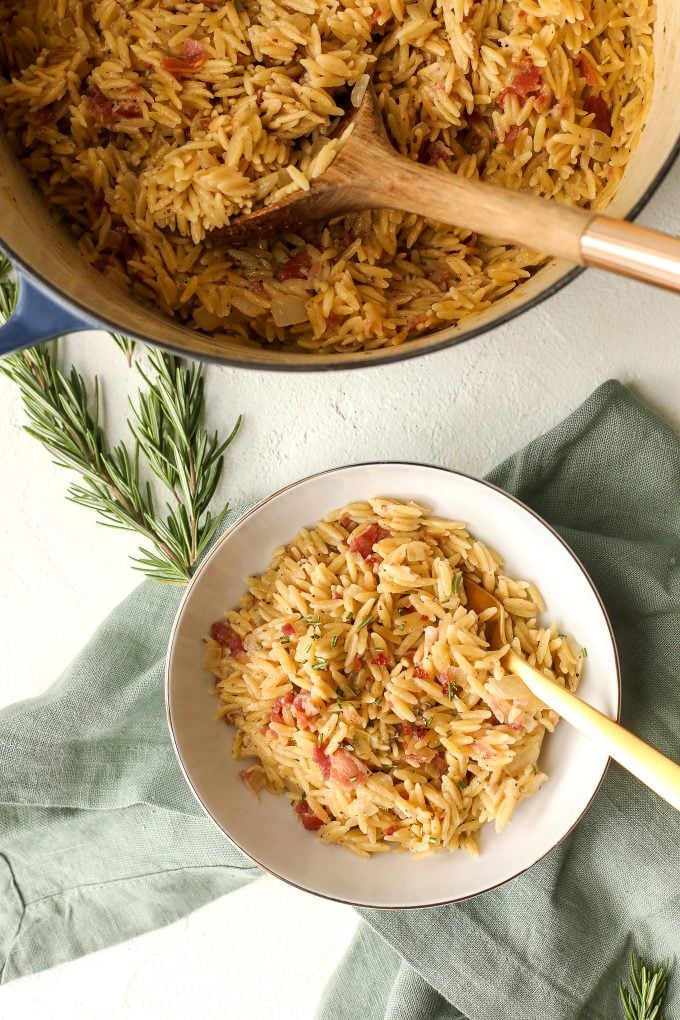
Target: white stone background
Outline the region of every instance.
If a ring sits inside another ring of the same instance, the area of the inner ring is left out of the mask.
[[[244,412],[243,430],[229,453],[223,495],[235,505],[261,497],[308,473],[345,463],[385,458],[421,460],[480,474],[572,411],[599,383],[614,376],[680,427],[679,297],[590,270],[553,298],[517,320],[468,343],[421,359],[384,367],[322,375],[265,374],[210,366],[206,373],[210,424],[229,429],[237,412]],[[12,982],[0,989],[0,1020],[149,1018],[232,1017],[312,1018],[323,987],[352,936],[356,918],[350,908],[325,902],[268,878],[208,906],[166,928],[40,974]],[[68,477],[22,429],[23,414],[16,388],[0,377],[0,555],[2,642],[1,705],[38,694],[51,684],[101,620],[139,580],[126,560],[137,544],[132,536],[99,527],[91,514],[63,499]],[[129,373],[119,352],[104,334],[88,333],[69,339],[65,349],[87,377],[96,372],[105,380],[105,419],[114,430],[123,419]],[[677,234],[680,228],[680,165],[676,165],[640,218],[642,222]]]

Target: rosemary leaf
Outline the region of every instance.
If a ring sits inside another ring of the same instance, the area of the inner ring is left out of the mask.
[[[19,387],[27,418],[26,431],[46,447],[57,465],[76,472],[80,480],[70,485],[66,498],[97,513],[101,525],[136,532],[147,544],[133,560],[136,569],[157,580],[172,583],[185,583],[222,524],[229,505],[214,514],[209,510],[223,472],[224,454],[240,429],[241,416],[224,441],[202,428],[205,404],[202,366],[196,363],[185,366],[177,357],[156,351],[149,352],[147,372],[136,362],[143,387],[130,402],[131,414],[128,423],[134,443],[121,442],[110,448],[100,422],[100,388],[97,378],[90,387],[73,366],[65,373],[58,366],[58,341],[12,354],[0,364],[0,370]],[[18,292],[8,260],[0,254],[0,321],[10,316]],[[164,514],[157,511],[148,477],[149,472],[158,478],[166,490],[167,500]],[[135,342],[117,333],[111,336],[132,364]]]
[[[663,964],[657,963],[647,966],[641,957],[636,957],[631,951],[628,984],[624,984],[623,980],[619,979],[619,992],[624,1011],[625,1020],[664,1020],[661,1011],[666,993],[668,970],[668,959]]]

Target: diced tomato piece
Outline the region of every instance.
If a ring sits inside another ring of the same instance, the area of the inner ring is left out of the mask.
[[[276,274],[278,279],[282,281],[293,279],[306,279],[312,267],[312,260],[308,252],[303,250],[290,258],[286,261]]]
[[[536,67],[531,59],[527,57],[514,67],[514,73],[511,83],[502,90],[497,99],[497,105],[503,105],[507,97],[514,92],[523,103],[528,96],[539,91],[542,80],[542,71]]]
[[[250,280],[247,285],[249,290],[261,297],[269,297],[269,293],[262,280]]]
[[[414,675],[421,679],[427,679],[428,675],[427,671],[419,665],[414,666]]]
[[[349,529],[348,528],[355,523],[352,518],[345,514],[338,522],[340,526],[345,529]]]
[[[384,831],[384,836],[391,836],[399,830],[400,826],[398,825],[393,825],[388,827]]]
[[[401,725],[402,735],[403,739],[407,741],[410,740],[413,734],[413,728],[410,722],[404,721]]]
[[[520,127],[516,124],[511,124],[503,139],[503,143],[510,144],[516,140],[519,135],[520,131]]]
[[[367,558],[371,553],[373,547],[376,543],[389,536],[389,532],[384,530],[376,524],[369,524],[360,534],[353,537],[350,541],[349,546],[349,550],[353,552],[358,552],[363,558]]]
[[[382,652],[381,652],[371,661],[375,664],[379,666],[387,666],[391,665],[389,658]]]
[[[448,771],[448,765],[445,758],[441,755],[437,755],[432,759],[431,764],[436,772],[441,776]]]
[[[317,831],[324,823],[313,812],[306,800],[301,800],[295,807],[295,811],[298,815],[304,828],[309,831]]]
[[[216,622],[212,624],[210,632],[212,638],[222,646],[228,649],[230,655],[234,658],[244,652],[244,646],[243,639],[229,626],[221,622]]]
[[[291,637],[295,634],[295,630],[294,626],[290,623],[285,623],[281,628],[281,633],[285,636]]]
[[[605,100],[600,96],[593,95],[587,98],[584,103],[584,109],[587,113],[594,114],[592,126],[611,137],[612,131],[611,111]]]

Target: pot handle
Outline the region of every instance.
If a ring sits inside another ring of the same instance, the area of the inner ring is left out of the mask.
[[[18,286],[18,295],[16,304],[9,319],[0,326],[0,357],[58,336],[97,327],[95,323],[87,320],[81,315],[71,310],[25,273],[15,269]]]

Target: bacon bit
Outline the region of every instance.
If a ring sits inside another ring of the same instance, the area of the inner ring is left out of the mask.
[[[612,132],[611,112],[609,107],[602,97],[593,95],[587,98],[584,103],[584,110],[590,114],[594,114],[594,119],[591,126],[611,137]]]
[[[414,668],[414,674],[417,678],[424,679],[428,679],[428,674],[424,668],[417,664]]]
[[[114,103],[114,118],[127,119],[136,119],[141,117],[142,111],[138,102],[134,100],[123,100]]]
[[[581,73],[589,86],[596,87],[599,83],[599,78],[594,61],[586,51],[581,51],[576,58],[575,62]]]
[[[481,757],[486,758],[493,756],[494,752],[493,748],[485,741],[481,740],[482,741],[473,741],[469,746],[478,753]]]
[[[298,802],[294,809],[301,821],[304,828],[309,831],[316,831],[325,823],[314,814],[307,801],[305,799]]]
[[[429,620],[429,617],[427,615],[421,614],[420,619],[422,620],[420,621],[425,621]]]
[[[95,85],[92,96],[88,100],[87,108],[90,116],[95,123],[101,125],[106,125],[110,123],[113,115],[114,103]]]
[[[456,275],[449,265],[444,265],[435,270],[431,277],[432,281],[438,284],[447,284],[453,280]]]
[[[293,256],[286,261],[276,274],[278,280],[283,281],[294,279],[307,279],[312,266],[312,260],[310,255],[306,251],[302,251]]]
[[[427,756],[415,753],[404,754],[404,759],[411,764],[418,765],[422,764],[426,764],[429,760]]]
[[[294,626],[290,623],[285,623],[281,628],[281,633],[285,636],[291,637],[295,634],[295,630]]]
[[[383,832],[384,836],[390,836],[394,834],[399,830],[400,826],[398,825],[393,825],[386,828]]]
[[[244,646],[243,639],[229,626],[221,622],[216,622],[211,625],[210,633],[211,637],[223,647],[228,649],[229,654],[234,658],[237,658],[244,653]]]
[[[353,670],[358,671],[362,669],[363,665],[361,657],[357,655],[353,662]]]
[[[320,768],[323,776],[325,780],[328,780],[331,772],[331,758],[326,754],[324,749],[326,745],[315,745],[312,756],[313,760]]]
[[[441,755],[437,755],[432,759],[431,764],[435,771],[437,773],[441,776],[448,771],[448,765],[445,758]]]
[[[421,144],[417,154],[417,162],[436,167],[440,162],[445,162],[453,157],[454,153],[446,144],[439,140],[432,141],[425,139]]]
[[[345,514],[338,522],[339,525],[345,529],[349,529],[348,528],[355,523],[352,518]]]
[[[503,139],[503,144],[509,144],[515,141],[519,135],[520,131],[519,125],[515,124],[510,126]]]
[[[204,46],[200,41],[189,38],[184,41],[180,54],[163,58],[160,63],[161,69],[172,75],[178,80],[197,73],[203,66],[208,58],[208,54]]]
[[[531,94],[539,91],[542,80],[542,72],[536,67],[531,59],[527,57],[514,67],[515,73],[511,83],[502,90],[497,99],[497,105],[504,105],[506,98],[514,92],[523,103]]]
[[[294,696],[291,692],[276,699],[271,711],[271,722],[281,724],[292,725],[294,721],[291,709],[294,700]]]
[[[347,789],[363,783],[370,771],[364,762],[343,748],[339,748],[330,757],[330,769],[329,780]]]
[[[242,770],[239,772],[239,776],[255,799],[259,801],[258,790],[251,781],[251,772],[253,767],[252,766],[247,769]]]
[[[307,730],[311,729],[310,719],[320,714],[320,710],[311,700],[310,694],[306,691],[302,691],[294,697],[292,702],[291,711],[300,729]]]
[[[115,243],[118,251],[122,254],[125,259],[131,259],[137,252],[137,245],[134,239],[131,235],[126,225],[119,224],[113,227],[113,232],[119,237]]]
[[[372,661],[374,665],[375,664],[379,666],[391,666],[391,663],[388,657],[381,651]]]
[[[91,207],[95,216],[99,216],[106,204],[103,192],[97,192],[91,200]]]
[[[343,317],[334,313],[330,313],[326,318],[326,325],[330,328],[338,328],[344,321]]]
[[[252,280],[248,282],[247,287],[250,291],[262,297],[269,298],[269,293],[262,280]]]
[[[56,111],[52,104],[39,110],[36,115],[36,119],[40,125],[45,126],[52,124],[56,119]]]

